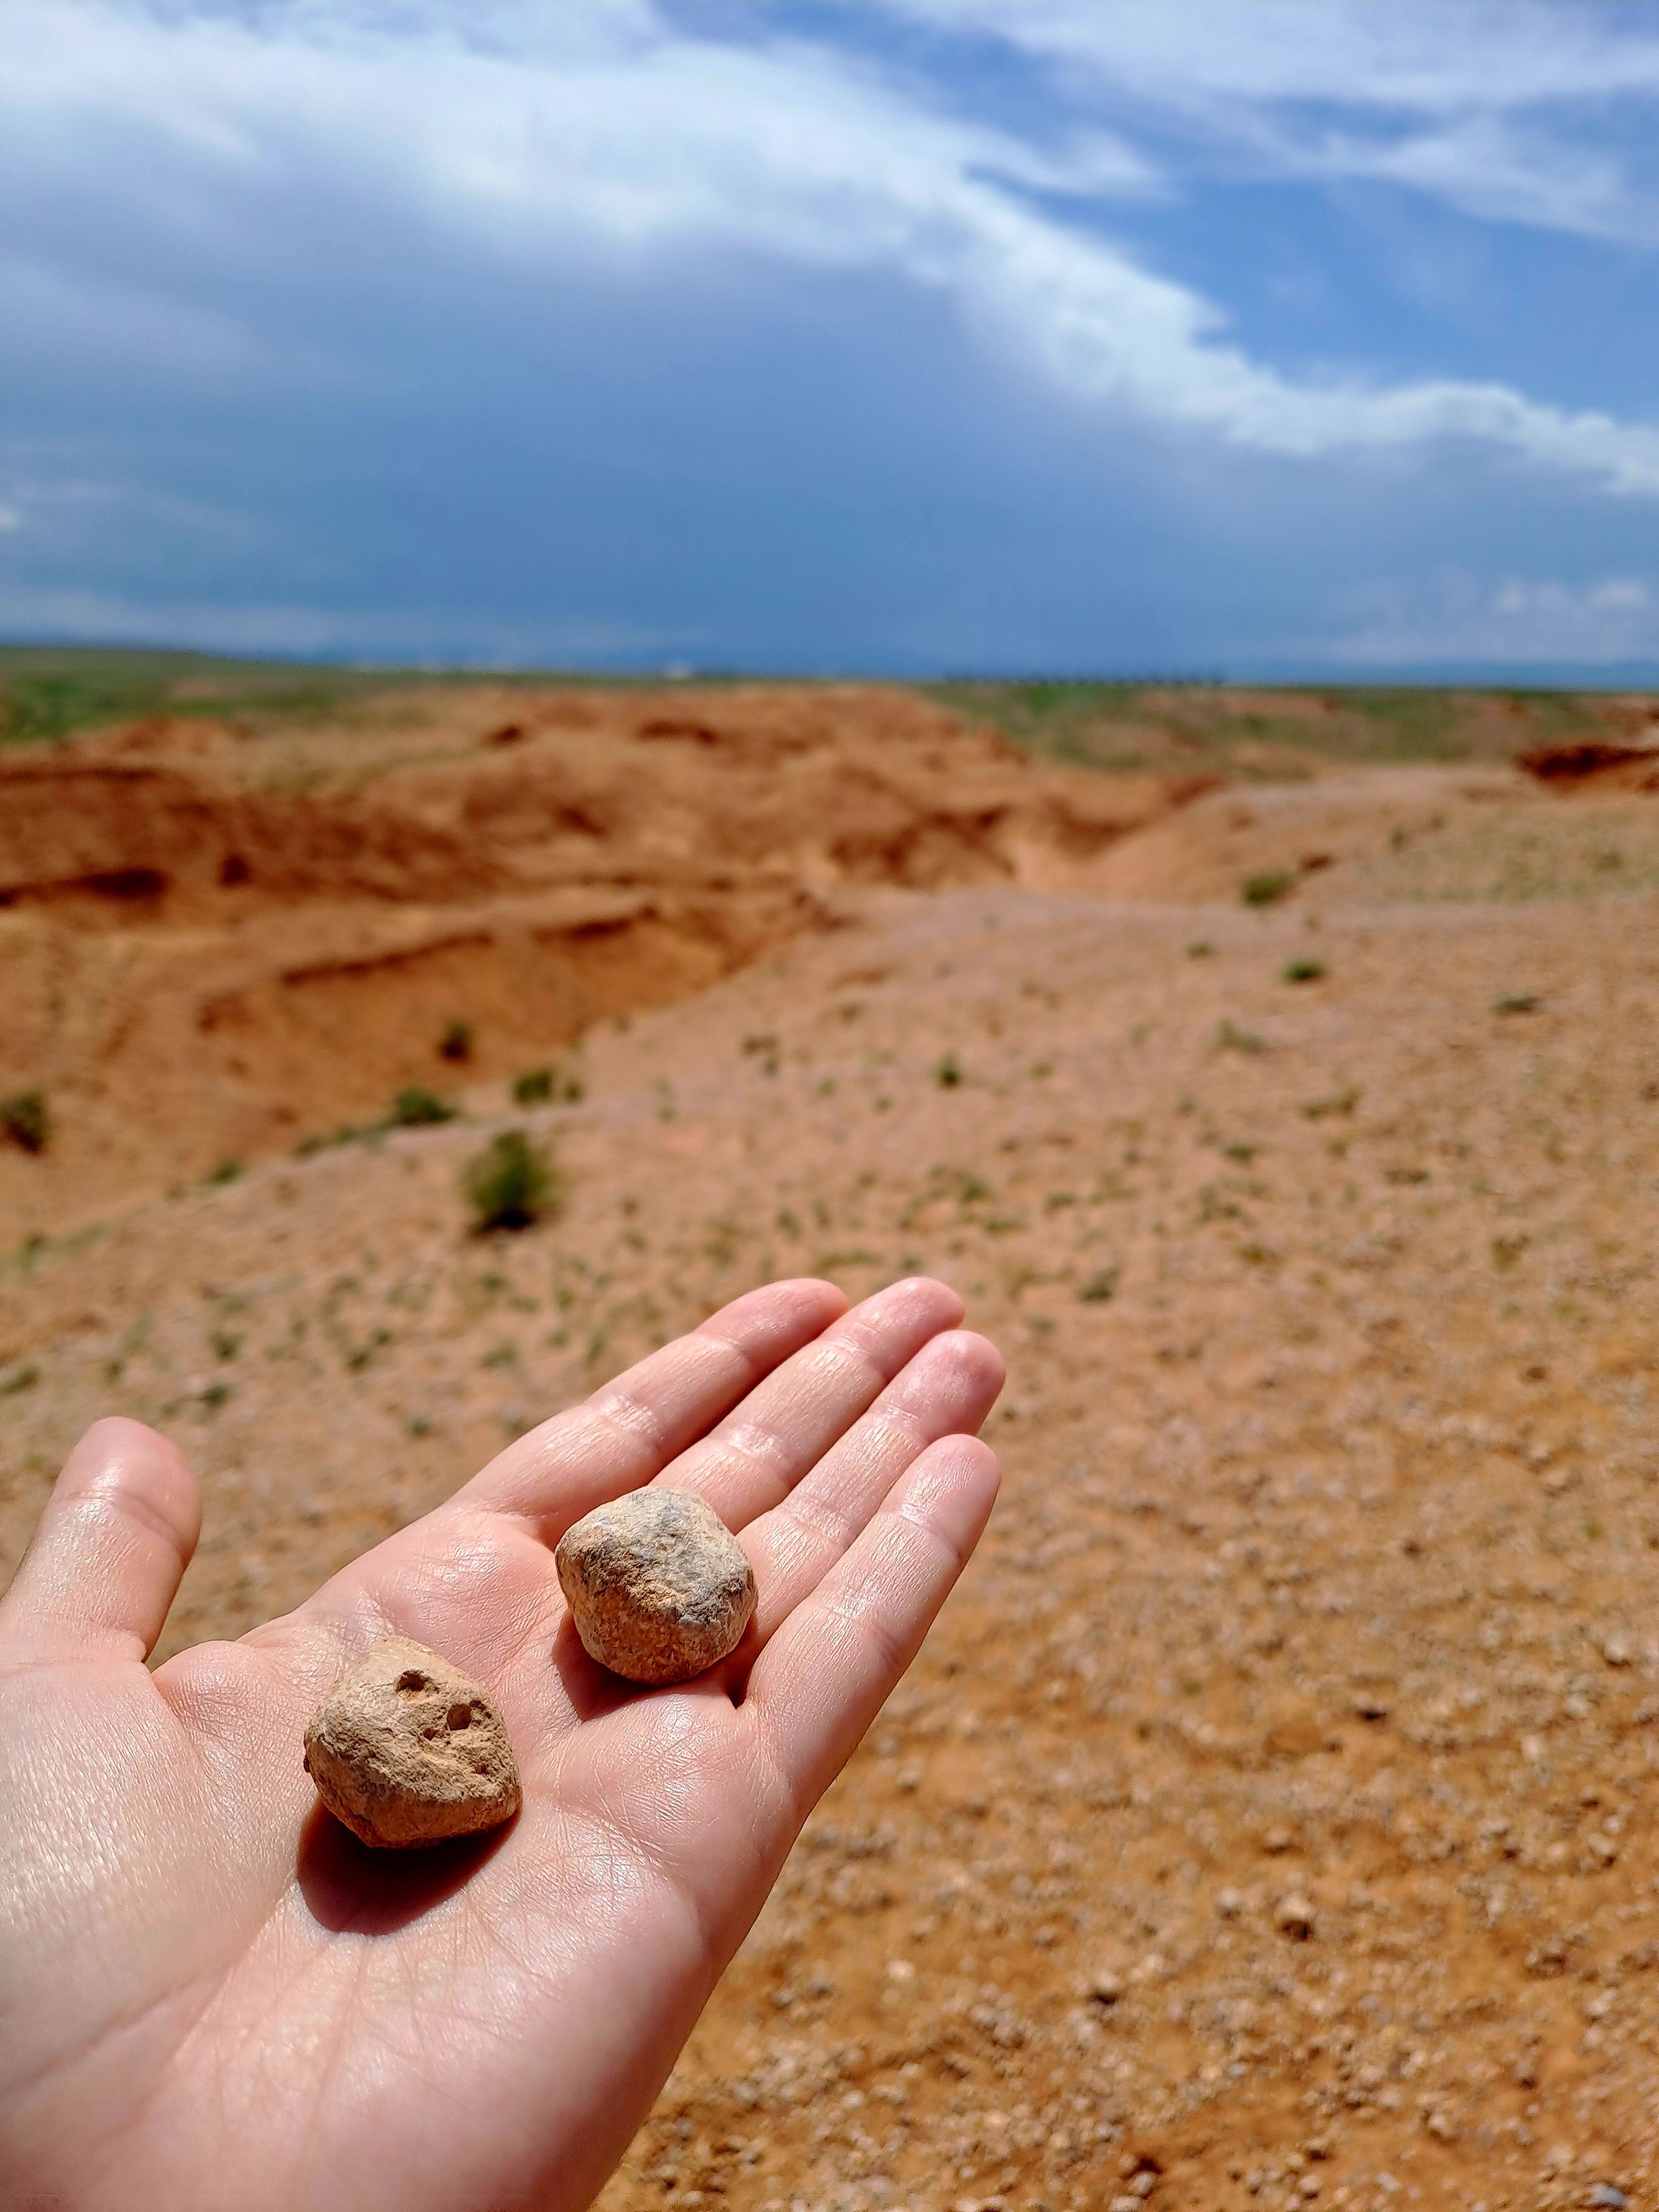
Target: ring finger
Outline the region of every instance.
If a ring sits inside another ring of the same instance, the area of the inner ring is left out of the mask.
[[[862,1417],[777,1505],[749,1525],[741,1539],[753,1566],[759,1593],[754,1621],[738,1657],[746,1663],[850,1547],[908,1467],[932,1444],[947,1436],[977,1433],[1002,1386],[1005,1366],[994,1346],[973,1332],[956,1328],[934,1337],[919,1351]]]

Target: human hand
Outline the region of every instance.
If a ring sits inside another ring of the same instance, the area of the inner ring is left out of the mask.
[[[232,1644],[207,1644],[145,1668],[199,1527],[194,1481],[175,1448],[135,1421],[99,1421],[73,1451],[0,1613],[0,2197],[24,2206],[181,2211],[567,2212],[590,2203],[637,2126],[811,1809],[908,1663],[981,1532],[997,1490],[996,1460],[975,1432],[1001,1385],[996,1350],[959,1328],[961,1302],[936,1281],[899,1283],[849,1311],[830,1285],[804,1279],[754,1291],[510,1447],[445,1504],[356,1561],[295,1612]],[[490,1691],[508,1726],[525,1785],[522,1814],[494,1835],[409,1853],[368,1852],[324,1812],[301,1766],[303,1727],[345,1665],[385,1633],[405,1634],[448,1656]],[[655,1479],[703,1495],[741,1536],[759,1585],[756,1619],[730,1661],[689,1685],[640,1692],[599,1669],[575,1639],[553,1567],[558,1537],[594,1504]]]

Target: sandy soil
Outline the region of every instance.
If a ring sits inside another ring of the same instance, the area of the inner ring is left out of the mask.
[[[131,1192],[272,1153],[380,1115],[399,1087],[504,1074],[580,1035],[600,1017],[684,997],[805,928],[830,926],[842,886],[1014,881],[1042,888],[1078,887],[1115,841],[1206,787],[1194,774],[1110,778],[1043,765],[909,694],[871,688],[750,686],[686,693],[468,689],[386,697],[347,722],[271,730],[159,717],[60,747],[0,751],[0,1098],[28,1086],[47,1093],[58,1135],[45,1158],[27,1164],[0,1146],[0,1210],[27,1235],[90,1221]],[[442,1059],[441,1039],[461,1019],[469,1035],[461,1065]]]
[[[1511,2207],[1650,2202],[1656,2179],[1659,1872],[1650,1827],[1659,1747],[1659,1439],[1654,1407],[1659,1133],[1659,803],[1634,789],[1563,796],[1498,769],[1454,768],[1134,801],[1142,828],[1088,854],[1089,890],[1042,887],[1006,842],[954,886],[845,872],[814,887],[817,927],[778,929],[694,996],[604,1012],[566,1051],[583,1097],[523,1114],[506,1095],[511,1040],[454,1081],[462,1121],[251,1161],[234,1181],[171,1188],[139,1147],[127,1183],[64,1171],[63,1231],[21,1243],[31,1202],[8,1183],[14,1252],[0,1273],[1,1551],[14,1559],[65,1445],[96,1411],[130,1410],[179,1435],[204,1478],[209,1524],[162,1648],[246,1627],[441,1495],[507,1437],[752,1281],[810,1269],[859,1291],[921,1267],[955,1280],[1010,1356],[1011,1388],[991,1426],[1009,1481],[984,1549],[901,1691],[817,1816],[605,2202],[608,2212],[726,2203],[763,2212],[1310,2205]],[[570,1183],[562,1218],[517,1237],[469,1236],[456,1176],[488,1134],[512,1123],[554,1144]],[[1258,910],[1239,891],[1260,874],[1286,878]]]

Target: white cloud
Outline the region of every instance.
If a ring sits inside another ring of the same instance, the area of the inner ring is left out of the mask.
[[[1659,243],[1659,201],[1623,172],[1606,143],[1608,106],[1624,100],[1650,107],[1659,94],[1659,29],[1651,13],[1543,0],[886,0],[889,6],[956,36],[974,29],[1048,65],[1079,99],[1150,112],[1209,137],[1251,163],[1281,174],[1391,178],[1479,216],[1645,244]]]
[[[52,160],[143,204],[147,173],[131,156],[135,134],[166,153],[163,222],[177,221],[179,163],[194,164],[204,210],[221,183],[264,191],[278,220],[287,180],[336,180],[342,219],[366,195],[389,201],[476,250],[550,273],[573,254],[649,272],[702,252],[738,252],[804,265],[884,270],[949,296],[971,322],[1074,398],[1261,453],[1308,458],[1470,439],[1618,493],[1659,496],[1659,427],[1534,402],[1506,385],[1437,379],[1382,384],[1359,375],[1299,381],[1248,356],[1212,303],[1042,204],[1044,190],[1093,200],[1156,189],[1158,176],[1123,140],[1097,130],[1057,152],[945,112],[916,91],[795,34],[787,9],[757,19],[773,35],[742,46],[683,34],[643,4],[372,8],[343,0],[254,12],[11,1],[0,13],[0,144],[53,147]],[[1372,67],[1382,93],[1457,119],[1474,59],[1448,62],[1411,10],[1298,4],[1060,7],[1043,0],[954,0],[936,12],[947,27],[979,21],[1080,68],[1109,69],[1166,101],[1184,84],[1194,100],[1333,87]],[[1518,32],[1496,42],[1493,73],[1523,88],[1544,83],[1565,34],[1547,28],[1556,15],[1510,0]],[[1370,156],[1427,163],[1430,140]],[[1584,40],[1578,76],[1588,88],[1601,48]],[[213,358],[234,358],[236,337],[215,325]],[[100,169],[109,143],[124,148],[119,179]],[[170,300],[149,319],[158,331],[180,307]]]
[[[15,505],[0,501],[0,533],[9,533],[21,531],[24,526],[25,518],[21,510]]]
[[[1358,626],[1322,652],[1340,665],[1380,667],[1459,663],[1520,668],[1548,664],[1592,666],[1659,660],[1659,589],[1642,576],[1610,576],[1584,583],[1515,576],[1490,580],[1452,573],[1422,584],[1382,586],[1365,594],[1370,603]]]
[[[1252,0],[1247,7],[1234,0],[884,0],[887,5],[957,34],[969,27],[1160,100],[1190,106],[1227,97],[1264,102],[1319,100],[1443,115],[1580,99],[1659,94],[1659,34],[1648,29],[1644,11],[1626,10],[1621,21],[1579,0]]]

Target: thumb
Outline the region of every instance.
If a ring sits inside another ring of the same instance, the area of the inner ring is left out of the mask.
[[[200,1534],[200,1510],[194,1479],[180,1451],[155,1431],[131,1419],[108,1417],[94,1424],[73,1448],[9,1590],[0,1605],[0,1655],[11,1661],[125,1657],[143,1661],[153,1648]]]

